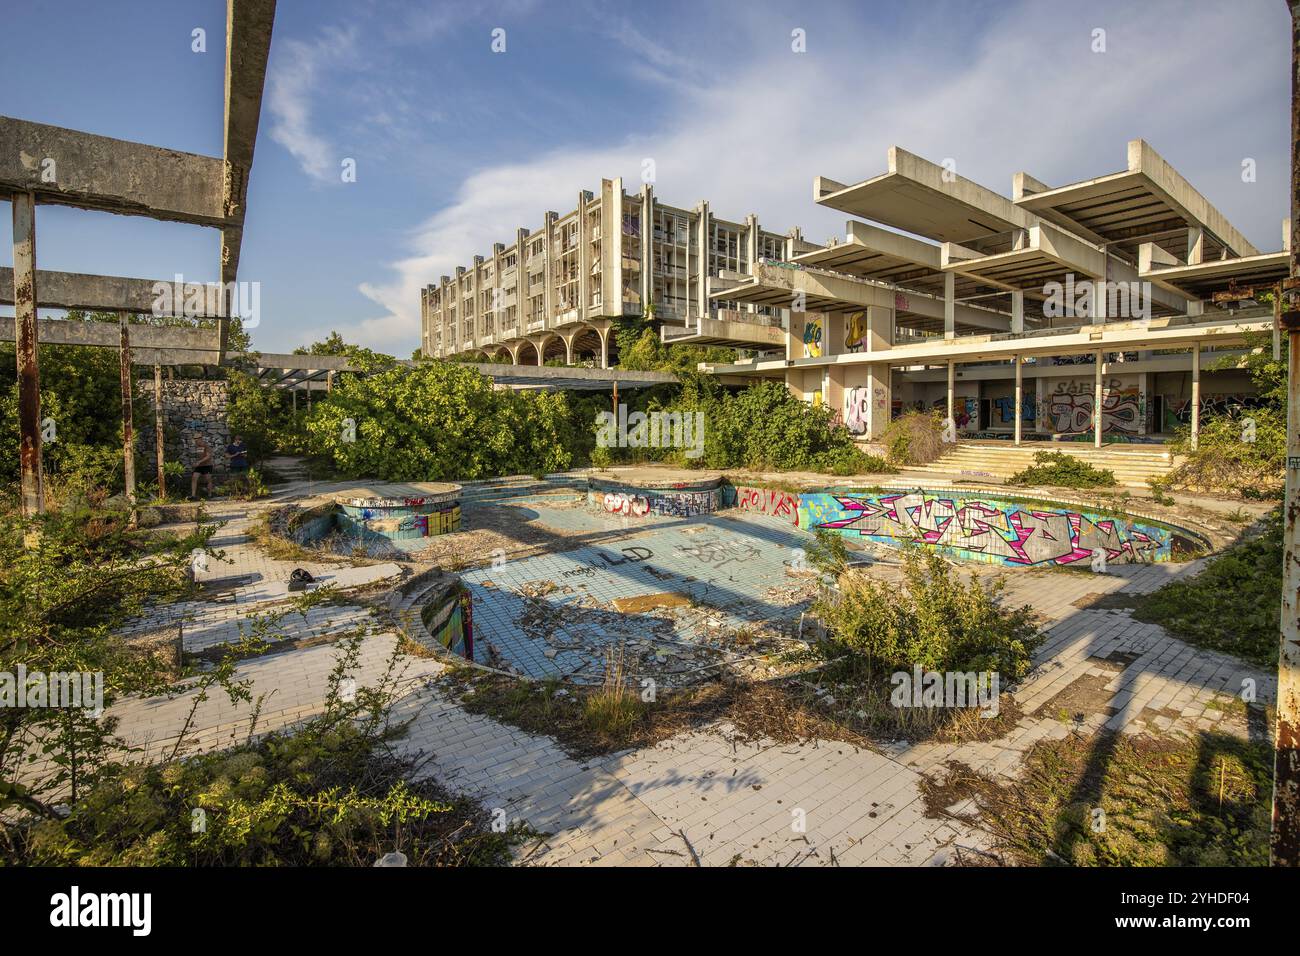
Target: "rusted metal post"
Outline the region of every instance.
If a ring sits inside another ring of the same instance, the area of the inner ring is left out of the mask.
[[[120,344],[120,377],[122,397],[122,412],[123,453],[125,493],[132,505],[132,514],[134,523],[135,485],[135,473],[132,395],[131,354],[127,312],[119,312]]]
[[[161,364],[154,364],[154,378],[155,394],[154,398],[155,438],[155,447],[158,490],[158,498],[166,499],[165,448],[163,417],[162,380]]]
[[[22,513],[26,518],[44,512],[38,352],[36,276],[35,199],[32,192],[12,194],[16,366],[19,392],[20,478]]]
[[[1271,843],[1271,863],[1275,866],[1300,867],[1300,618],[1300,424],[1300,308],[1296,298],[1300,293],[1300,94],[1300,2],[1289,3],[1292,20],[1292,112],[1291,223],[1292,233],[1290,275],[1284,286],[1290,298],[1280,317],[1288,342],[1288,404],[1284,556],[1277,700],[1277,715]]]

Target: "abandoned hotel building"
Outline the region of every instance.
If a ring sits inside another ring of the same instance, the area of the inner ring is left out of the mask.
[[[514,241],[422,290],[422,350],[430,358],[475,353],[524,365],[554,360],[609,365],[612,321],[625,316],[649,316],[665,342],[724,345],[740,350],[736,362],[705,366],[728,384],[778,379],[806,401],[827,403],[862,439],[876,439],[891,417],[908,408],[942,408],[964,437],[1155,442],[1183,423],[1197,430],[1205,409],[1250,405],[1254,388],[1238,362],[1252,333],[1277,336],[1271,307],[1255,298],[1287,275],[1290,228],[1284,221],[1282,251],[1262,253],[1145,141],[1130,141],[1125,170],[1053,188],[1022,172],[1014,175],[1010,199],[897,147],[889,148],[887,172],[849,186],[820,176],[813,183],[814,202],[850,215],[844,236],[822,247],[804,240],[798,228],[782,235],[763,230],[753,214],[742,223],[716,219],[705,201],[688,210],[662,204],[648,184],[630,196],[619,179],[602,181],[600,196],[584,191],[569,214],[546,213],[539,231],[518,230]]]

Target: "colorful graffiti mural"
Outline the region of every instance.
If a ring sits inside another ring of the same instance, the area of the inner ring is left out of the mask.
[[[1093,429],[1093,411],[1095,400],[1095,386],[1093,382],[1060,381],[1046,403],[1048,424],[1054,433],[1069,435],[1088,433]],[[1102,424],[1104,433],[1140,434],[1146,413],[1137,386],[1121,387],[1117,379],[1103,386]]]
[[[869,325],[866,311],[858,311],[847,316],[845,322],[845,337],[844,344],[846,351],[853,353],[866,349]]]
[[[1014,394],[995,398],[993,402],[999,414],[999,421],[1005,424],[1014,424],[1014,409],[1015,401]],[[1021,422],[1031,424],[1036,421],[1036,403],[1034,397],[1027,395],[1022,395],[1021,408]]]
[[[703,491],[642,492],[626,491],[592,492],[590,497],[604,512],[629,517],[643,517],[650,514],[678,517],[689,517],[712,513],[718,510],[721,497],[720,490]]]
[[[799,523],[799,494],[773,489],[738,486],[735,490],[735,506],[744,510],[786,519],[797,527]]]
[[[802,336],[802,341],[804,349],[804,357],[813,358],[821,357],[823,342],[823,323],[821,317],[815,318],[810,317],[805,320]]]
[[[820,493],[800,495],[800,526],[810,529],[824,528],[893,544],[905,542],[958,552],[960,556],[1013,566],[1089,564],[1100,548],[1110,563],[1132,563],[1168,560],[1177,541],[1182,537],[1175,529],[1133,519],[1004,500],[927,491],[900,492],[882,494]],[[1182,539],[1183,547],[1195,547],[1191,539]]]
[[[1200,417],[1202,422],[1215,415],[1225,415],[1260,407],[1261,399],[1256,395],[1249,395],[1242,393],[1218,393],[1201,396]],[[1165,396],[1163,430],[1167,432],[1175,431],[1180,425],[1190,424],[1191,416],[1191,399],[1172,396]]]

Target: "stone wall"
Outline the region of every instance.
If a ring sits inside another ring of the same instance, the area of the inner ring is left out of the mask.
[[[215,470],[224,472],[229,465],[223,448],[231,441],[227,420],[228,406],[228,386],[224,380],[208,380],[164,379],[162,385],[165,453],[167,461],[180,461],[188,469],[198,458],[195,436],[202,435],[212,450]],[[137,449],[147,459],[152,459],[155,447],[154,426],[154,381],[149,378],[138,381],[135,414],[137,426]]]

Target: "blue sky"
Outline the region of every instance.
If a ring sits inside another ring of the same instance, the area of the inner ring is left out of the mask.
[[[253,345],[267,351],[287,350],[336,330],[352,341],[405,356],[418,344],[418,289],[523,227],[536,228],[545,210],[568,211],[580,190],[621,174],[635,189],[643,158],[655,159],[657,196],[680,207],[708,198],[716,215],[736,220],[755,212],[764,226],[782,232],[796,224],[815,242],[843,232],[843,216],[813,205],[810,184],[817,174],[852,183],[884,171],[886,147],[894,143],[937,162],[953,157],[959,173],[1006,194],[1019,169],[1053,185],[1121,170],[1129,138],[1145,137],[1265,252],[1280,248],[1280,221],[1287,213],[1289,22],[1278,0],[1102,2],[671,2],[654,4],[559,2],[420,3],[391,0],[280,0],[251,187],[240,279],[261,282],[261,319]],[[220,155],[225,0],[65,0],[50,4],[14,4],[4,19],[9,48],[23,55],[0,58],[0,113],[193,152]],[[219,238],[213,230],[43,206],[38,213],[38,261],[44,269],[215,281]],[[791,30],[806,30],[807,53],[791,52]],[[357,182],[341,182],[343,160],[356,160]],[[207,53],[191,51],[194,29],[206,30]],[[1256,160],[1257,181],[1242,182],[1241,163]],[[1106,30],[1106,52],[1091,51],[1095,28]],[[490,50],[496,28],[505,30],[505,53]]]

